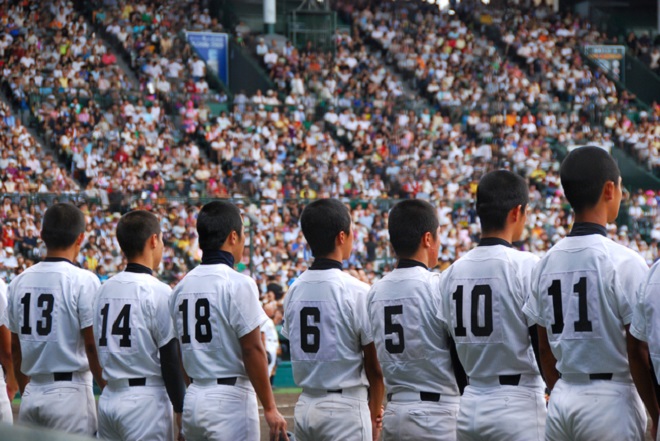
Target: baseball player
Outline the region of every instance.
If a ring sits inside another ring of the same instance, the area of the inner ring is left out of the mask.
[[[280,352],[280,347],[278,333],[272,318],[274,315],[276,307],[274,303],[271,302],[264,305],[264,311],[268,318],[261,327],[262,340],[268,357],[268,370],[271,386],[273,383],[275,373],[278,353]]]
[[[455,341],[459,358],[469,377],[469,384],[461,399],[457,427],[457,439],[463,441],[520,441],[543,440],[546,412],[544,397],[545,386],[536,361],[529,328],[535,326],[525,316],[522,309],[529,292],[531,273],[539,258],[529,253],[515,250],[511,244],[521,238],[526,222],[526,208],[529,201],[527,184],[523,178],[505,169],[487,173],[478,184],[476,206],[481,225],[481,239],[477,247],[452,264],[441,277],[442,314],[439,318],[446,322]]]
[[[260,304],[257,286],[253,279],[234,271],[234,261],[241,261],[245,239],[241,214],[237,206],[225,201],[215,201],[205,205],[197,217],[197,229],[200,248],[203,252],[201,265],[191,270],[175,288],[170,301],[170,311],[181,346],[184,368],[191,382],[185,397],[183,413],[183,434],[188,441],[203,440],[260,440],[257,394],[263,406],[265,417],[270,429],[270,440],[276,440],[281,434],[286,440],[286,422],[277,410],[269,381],[266,354],[261,338],[260,328],[267,318]]]
[[[284,322],[282,334],[289,339],[294,380],[303,390],[294,411],[295,428],[294,433],[298,441],[348,440],[369,441],[380,437],[380,418],[384,387],[367,311],[368,286],[342,271],[342,261],[350,256],[353,243],[353,232],[350,215],[346,207],[337,199],[322,199],[310,203],[301,214],[301,225],[304,236],[315,258],[313,264],[292,284],[284,301]]]
[[[97,294],[94,304],[94,330],[104,377],[108,383],[99,400],[99,437],[108,440],[173,441],[172,422],[174,409],[178,429],[180,434],[185,385],[180,365],[178,345],[169,311],[169,298],[172,290],[153,276],[161,261],[164,246],[159,222],[156,216],[146,211],[138,210],[123,215],[117,226],[117,240],[128,262],[125,270],[105,282]],[[169,397],[172,406],[165,405]]]
[[[647,360],[651,357],[652,364],[655,368],[656,378],[660,378],[660,299],[657,293],[660,286],[659,260],[652,267],[645,282],[642,287],[630,327],[627,339],[629,359],[632,374],[637,390],[645,405],[651,418],[653,439],[659,439],[657,434],[659,408],[656,396],[653,392],[656,386],[649,372]]]
[[[3,325],[7,306],[7,287],[4,280],[0,279],[0,422],[13,423],[13,415],[11,405],[11,401],[18,390],[18,386],[15,378],[11,352],[11,334],[5,325]],[[7,393],[2,393],[6,390]]]
[[[15,372],[22,395],[18,421],[74,433],[93,435],[97,432],[97,416],[92,387],[92,375],[102,389],[105,385],[96,350],[93,331],[93,299],[101,283],[95,275],[74,265],[84,239],[85,217],[76,206],[60,202],[50,207],[43,216],[41,237],[47,248],[46,259],[27,269],[12,281],[8,290],[7,323],[12,335],[12,344]]]
[[[456,440],[456,419],[459,407],[459,392],[452,364],[450,349],[450,340],[447,327],[437,320],[439,304],[437,275],[427,270],[437,264],[440,241],[438,235],[439,223],[435,209],[427,202],[420,200],[407,200],[397,204],[390,212],[388,224],[389,237],[398,259],[396,269],[374,284],[368,294],[368,309],[378,356],[384,374],[388,403],[383,418],[383,440]]]
[[[626,346],[626,334],[632,319],[636,294],[649,269],[641,256],[607,238],[605,225],[616,220],[622,195],[620,172],[614,159],[602,148],[588,146],[573,150],[564,160],[560,169],[560,177],[564,192],[575,213],[575,222],[569,235],[557,243],[536,266],[533,272],[531,293],[524,307],[525,314],[538,325],[542,369],[551,394],[546,425],[546,440],[643,440],[645,431],[646,414],[632,381]],[[646,362],[642,360],[631,360],[631,364]]]

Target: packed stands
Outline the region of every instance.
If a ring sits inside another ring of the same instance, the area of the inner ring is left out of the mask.
[[[55,67],[63,72],[76,68],[87,81],[62,85],[22,97],[48,138],[66,158],[69,172],[81,185],[82,194],[59,197],[85,204],[90,232],[79,263],[97,272],[102,279],[123,266],[113,234],[118,215],[132,208],[149,208],[160,214],[168,248],[162,277],[172,284],[200,257],[196,248],[195,215],[206,197],[232,197],[239,201],[248,220],[248,248],[239,269],[251,270],[265,295],[274,281],[285,289],[311,260],[297,221],[306,199],[337,196],[349,202],[355,226],[355,251],[346,266],[364,281],[373,281],[394,264],[387,241],[387,211],[398,198],[423,197],[437,206],[441,225],[441,268],[468,251],[478,239],[479,228],[473,206],[475,184],[484,172],[497,167],[511,168],[529,179],[532,204],[523,247],[541,255],[570,229],[572,217],[560,192],[557,155],[552,144],[567,146],[596,140],[605,145],[622,140],[616,127],[600,130],[585,108],[602,108],[598,120],[621,122],[614,110],[625,98],[600,74],[581,64],[575,52],[565,60],[567,71],[590,81],[566,82],[564,96],[554,79],[540,74],[551,68],[547,56],[532,52],[533,63],[519,65],[520,48],[525,56],[534,23],[518,23],[510,51],[499,52],[485,34],[478,33],[470,17],[441,14],[437,8],[422,10],[381,9],[361,10],[347,2],[338,6],[355,23],[351,32],[338,32],[336,55],[258,40],[255,52],[277,86],[252,96],[237,94],[226,111],[212,117],[206,102],[223,102],[222,92],[212,92],[180,31],[208,25],[220,29],[196,1],[184,15],[178,2],[105,2],[94,4],[96,35],[79,13],[71,10],[72,35],[85,37],[93,49],[80,67],[66,49]],[[10,279],[24,268],[27,260],[39,259],[44,249],[36,237],[43,209],[54,198],[11,194],[3,202],[3,247],[0,270]],[[648,261],[655,261],[660,228],[654,229],[657,196],[643,192],[627,196],[629,208],[622,210],[624,227],[610,229],[611,236],[640,251]],[[44,27],[43,36],[29,23],[52,22],[53,11],[35,19],[34,9],[11,6],[12,15],[22,20],[18,34],[35,35],[34,39],[19,37],[4,49],[5,63],[30,41],[55,50],[57,30]],[[19,59],[7,81],[15,105],[22,106],[20,89],[10,84],[46,76],[40,55],[29,69]],[[99,36],[102,32],[139,79],[135,88],[119,64],[88,61],[94,54],[113,53]],[[41,151],[36,156],[50,165],[56,163]],[[48,190],[62,194],[66,190],[45,185]],[[70,38],[68,26],[63,27],[61,37]],[[49,10],[59,12],[59,2],[53,2]],[[202,143],[209,146],[207,161]]]

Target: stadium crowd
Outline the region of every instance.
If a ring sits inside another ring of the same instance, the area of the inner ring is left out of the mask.
[[[336,57],[309,46],[300,50],[259,40],[255,51],[273,78],[277,90],[235,95],[232,109],[212,118],[206,107],[205,79],[195,57],[183,63],[190,51],[177,32],[207,24],[209,17],[197,1],[190,14],[180,14],[178,2],[160,2],[156,10],[149,3],[104,2],[95,15],[96,24],[116,36],[133,59],[141,90],[128,93],[130,81],[115,62],[103,63],[103,55],[115,57],[76,11],[67,9],[67,3],[54,1],[46,11],[13,4],[7,10],[17,32],[3,47],[2,59],[12,75],[3,76],[17,105],[25,99],[54,145],[69,161],[68,172],[39,147],[4,106],[3,135],[16,148],[3,150],[0,167],[5,197],[0,214],[3,222],[0,272],[9,280],[44,253],[38,233],[44,209],[53,199],[13,193],[15,176],[27,176],[31,187],[25,193],[51,192],[83,204],[90,226],[79,264],[96,272],[102,280],[124,266],[114,235],[118,214],[134,208],[148,208],[159,214],[168,247],[161,276],[172,285],[200,258],[194,229],[199,197],[233,197],[240,201],[250,221],[248,247],[239,268],[256,275],[264,295],[280,295],[311,260],[301,234],[298,219],[305,199],[340,197],[350,203],[355,227],[355,251],[345,267],[367,282],[375,280],[394,263],[387,242],[387,212],[396,199],[414,197],[426,198],[437,207],[441,225],[441,269],[463,255],[478,240],[479,228],[473,206],[476,182],[485,172],[497,167],[510,168],[529,179],[532,202],[523,247],[541,255],[567,232],[573,219],[561,194],[557,172],[559,163],[549,141],[568,146],[597,141],[606,146],[626,136],[614,126],[602,131],[592,126],[575,102],[597,100],[607,109],[623,99],[605,79],[569,54],[560,78],[539,78],[538,73],[550,70],[545,56],[527,55],[533,59],[526,70],[496,50],[486,37],[476,33],[470,23],[445,14],[381,9],[351,11],[351,3],[338,6],[355,17],[356,29],[338,33]],[[646,242],[639,234],[656,221],[657,195],[643,193],[628,195],[627,226],[610,228],[610,236],[636,249],[651,263],[657,258],[660,228],[654,228]],[[538,22],[513,18],[517,26],[508,56],[523,54]],[[58,70],[62,72],[54,87],[39,85],[40,102],[30,102],[29,83]],[[184,104],[174,110],[181,118],[171,118],[163,98],[172,90],[184,90]],[[411,90],[421,91],[431,105],[419,106]],[[62,29],[38,25],[51,23],[63,13]],[[656,130],[653,122],[644,125],[643,121],[629,130]],[[206,159],[198,135],[209,144],[211,161]],[[85,39],[80,58],[73,57],[73,46]],[[51,67],[42,55],[51,52],[60,55]],[[18,166],[28,150],[30,171]],[[396,66],[403,78],[384,66],[384,59]],[[568,77],[580,74],[591,82],[570,81]],[[98,88],[106,100],[93,100]],[[84,85],[75,86],[74,78],[85,78]],[[556,84],[563,78],[565,96]],[[383,19],[395,25],[384,29]],[[72,43],[58,44],[57,36]],[[564,105],[569,94],[574,105]],[[596,86],[597,99],[588,91]]]

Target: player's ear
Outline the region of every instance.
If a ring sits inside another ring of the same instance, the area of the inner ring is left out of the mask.
[[[154,234],[150,237],[149,242],[149,244],[151,248],[152,249],[156,249],[158,245],[159,240],[159,236],[158,234]]]
[[[336,237],[335,242],[337,247],[341,246],[345,243],[346,239],[346,234],[344,231],[340,231]]]
[[[602,196],[606,202],[614,199],[616,188],[616,184],[612,181],[608,181],[604,184],[603,189]]]
[[[81,233],[80,233],[75,242],[75,245],[79,247],[82,246],[83,240],[84,242],[85,233],[83,232]]]

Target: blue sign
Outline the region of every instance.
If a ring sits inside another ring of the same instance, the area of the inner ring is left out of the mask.
[[[187,32],[186,34],[189,42],[201,58],[206,62],[207,68],[214,72],[225,85],[228,86],[229,75],[228,60],[228,44],[229,46],[228,34],[208,32]]]

